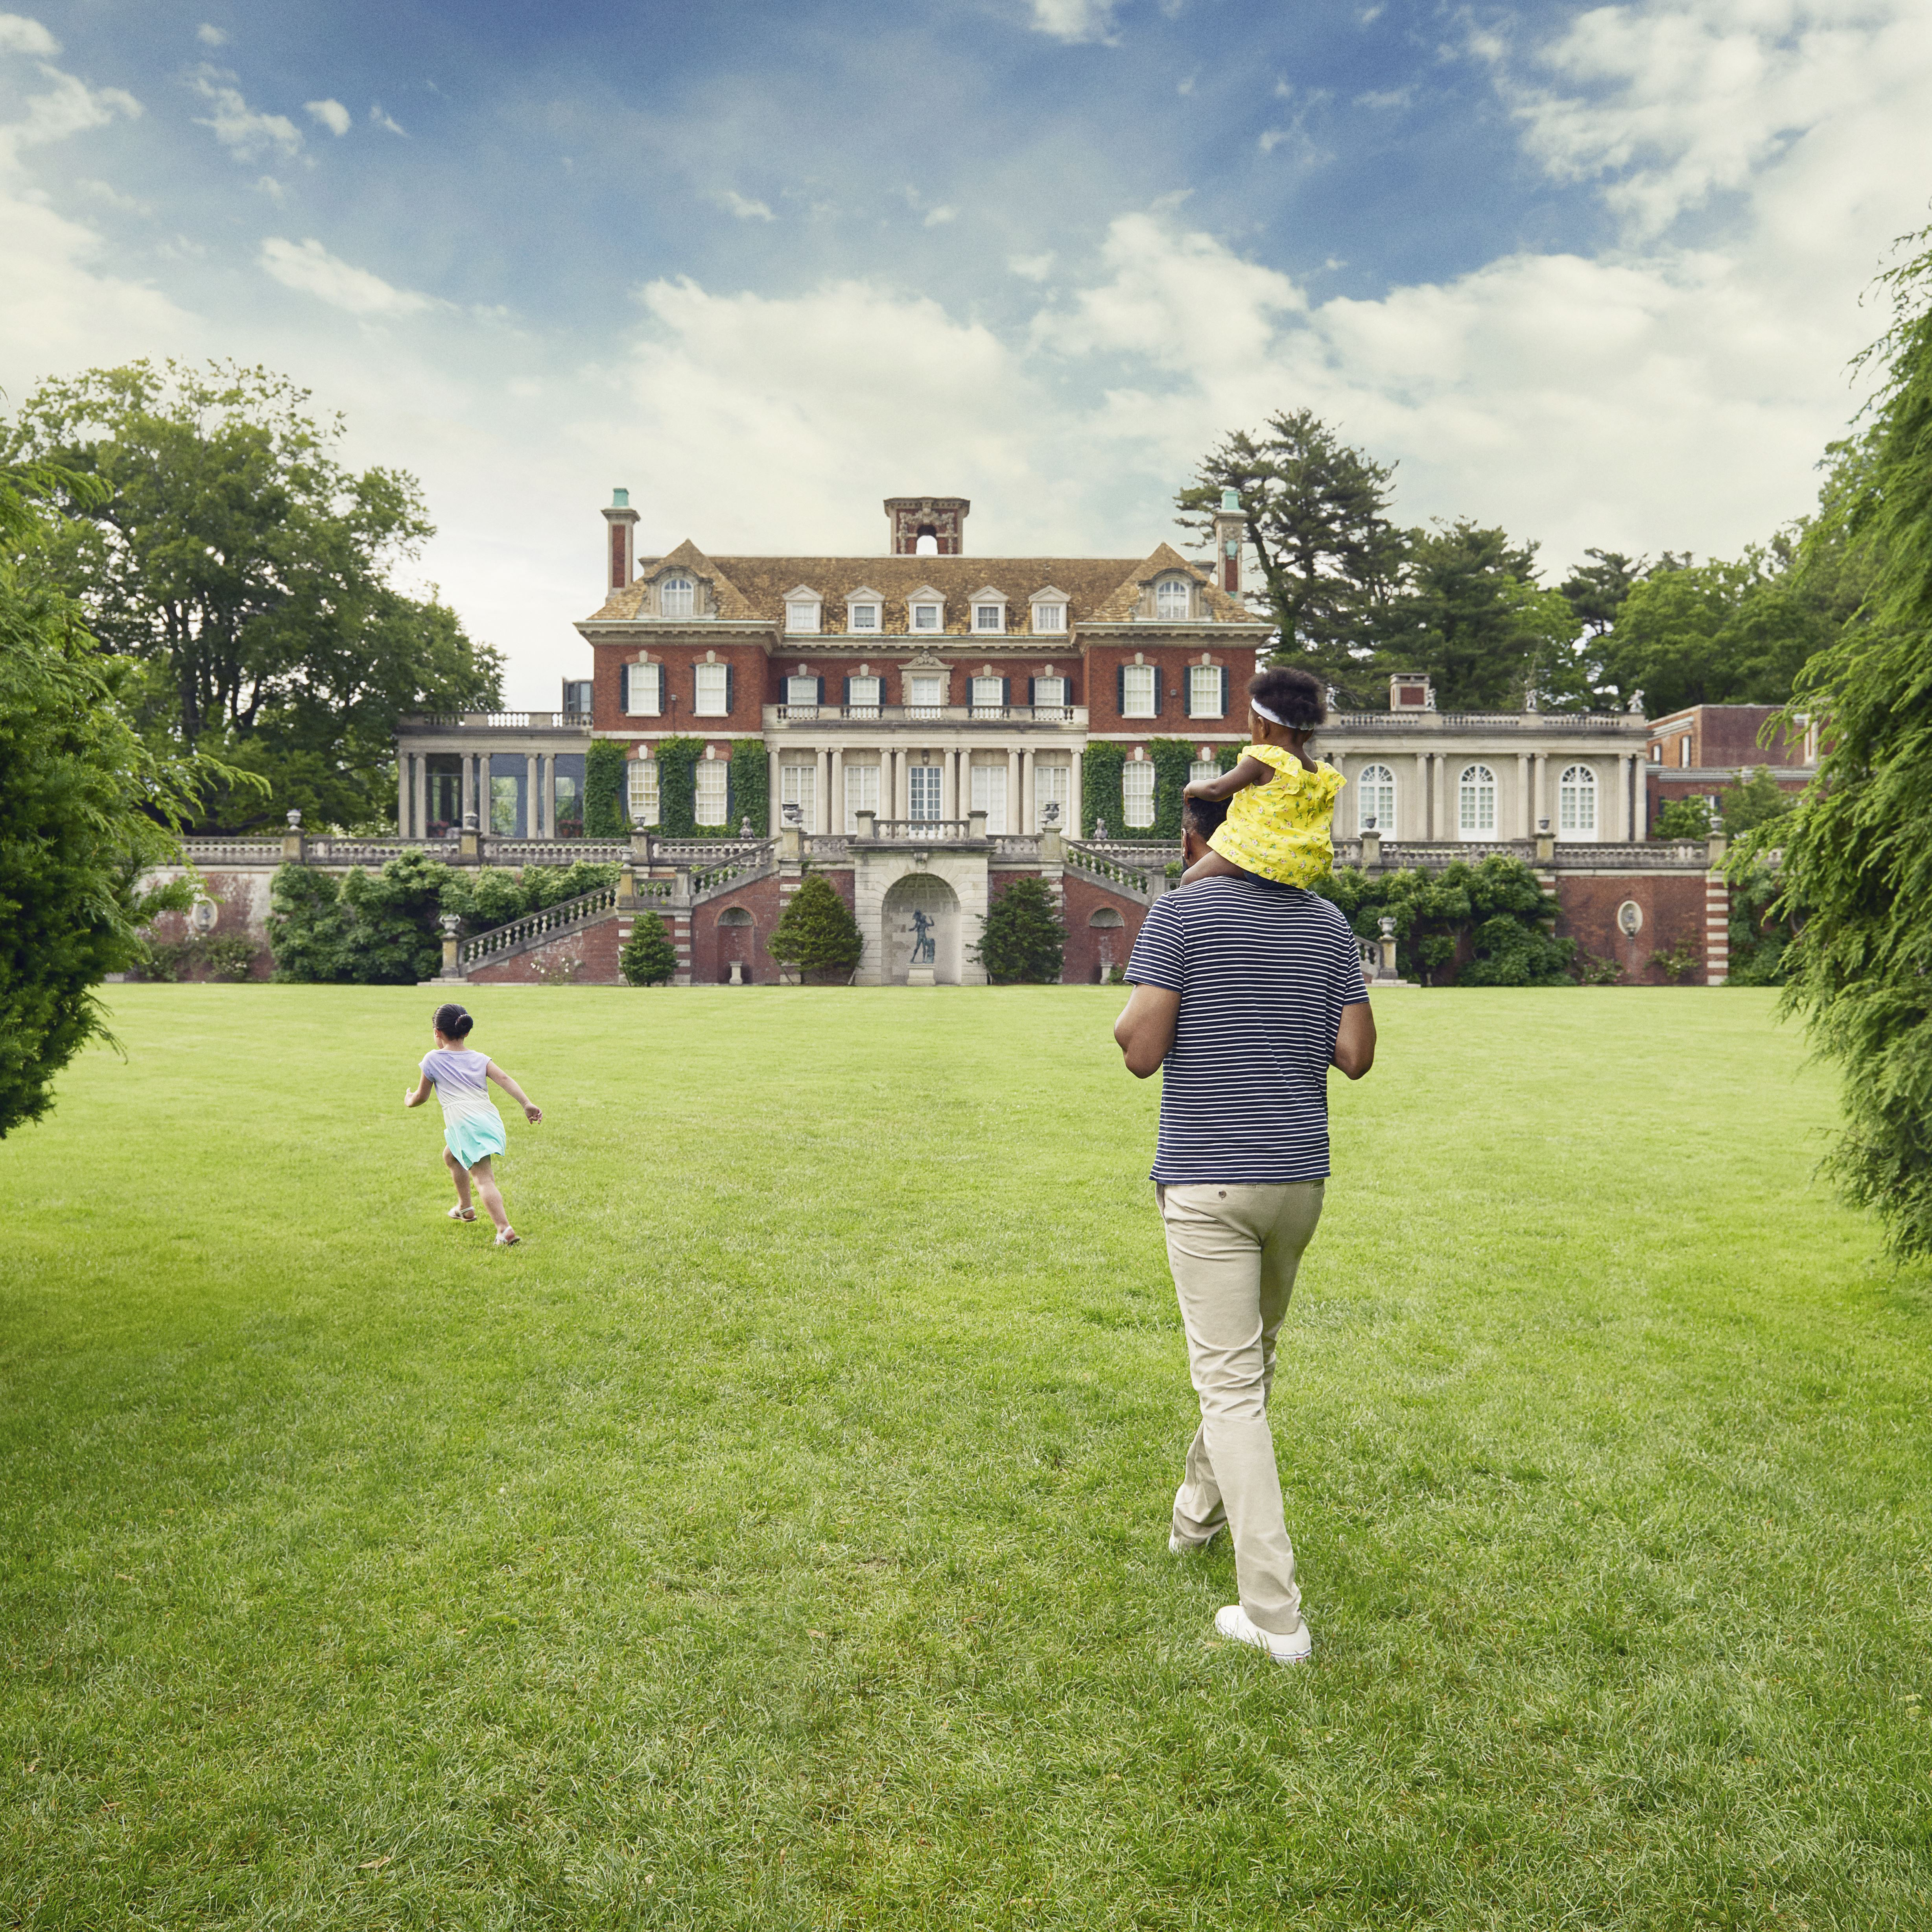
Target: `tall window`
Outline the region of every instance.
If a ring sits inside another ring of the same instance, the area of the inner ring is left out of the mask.
[[[624,709],[627,715],[655,716],[662,715],[664,667],[660,664],[633,664],[622,667]]]
[[[1034,830],[1045,830],[1048,821],[1046,808],[1051,802],[1060,808],[1053,824],[1063,833],[1078,831],[1068,821],[1068,810],[1070,800],[1070,766],[1066,764],[1036,763],[1034,768],[1035,808],[1037,822]]]
[[[728,825],[728,764],[722,759],[700,760],[695,767],[695,822],[707,828]]]
[[[634,826],[656,826],[661,821],[658,769],[654,760],[643,758],[632,761],[628,766],[628,803],[629,819]]]
[[[916,820],[937,820],[940,816],[940,767],[920,765],[908,767],[908,796],[910,818]]]
[[[976,631],[1003,632],[1005,628],[1004,606],[995,603],[981,603],[974,607],[974,627]]]
[[[820,630],[820,604],[816,602],[794,601],[786,604],[786,630],[792,633],[815,633]]]
[[[1372,828],[1384,836],[1393,836],[1396,825],[1396,798],[1394,776],[1390,767],[1378,764],[1366,766],[1357,777],[1357,805],[1359,827],[1364,831]]]
[[[728,715],[729,709],[729,667],[723,664],[702,664],[695,667],[694,714],[702,716],[722,716]]]
[[[943,674],[909,674],[906,678],[906,703],[915,716],[936,716],[946,705],[948,680]]]
[[[1197,718],[1219,717],[1224,714],[1223,671],[1219,666],[1191,666],[1188,670],[1189,715]]]
[[[1034,680],[1033,686],[1033,701],[1036,707],[1045,709],[1064,709],[1068,703],[1066,679],[1056,677],[1042,677]]]
[[[780,801],[782,807],[795,805],[800,808],[803,826],[808,832],[816,829],[816,791],[817,766],[815,761],[811,764],[784,763],[780,768]]]
[[[979,676],[970,680],[969,703],[975,712],[997,714],[1004,705],[1005,684],[1003,679],[995,676]]]
[[[1121,668],[1122,716],[1127,718],[1151,718],[1156,716],[1156,668],[1143,664],[1127,664]]]
[[[1189,617],[1190,610],[1190,586],[1184,579],[1168,578],[1162,580],[1156,585],[1155,604],[1156,618],[1164,621],[1184,621]]]
[[[1196,760],[1190,765],[1190,782],[1213,779],[1219,775],[1219,765],[1214,759]]]
[[[1129,762],[1123,766],[1123,788],[1124,814],[1126,826],[1135,829],[1150,828],[1154,822],[1154,790],[1155,769],[1150,761]]]
[[[844,767],[845,803],[845,831],[849,834],[858,831],[857,814],[862,810],[877,814],[880,808],[880,768],[876,765],[848,764]]]
[[[1004,834],[1007,830],[1007,768],[1004,764],[998,765],[974,765],[970,769],[971,810],[986,812],[988,832]]]
[[[1598,831],[1598,781],[1594,770],[1586,765],[1576,764],[1564,768],[1560,775],[1558,798],[1558,829],[1560,837],[1594,838]]]
[[[849,680],[848,704],[852,716],[875,716],[882,700],[882,679],[870,676],[856,676]]]
[[[1031,606],[1031,628],[1036,633],[1063,633],[1066,628],[1066,606],[1058,603],[1042,603]]]
[[[816,706],[818,703],[819,680],[814,675],[789,676],[786,680],[786,704],[788,709]]]
[[[694,611],[695,586],[692,579],[676,575],[663,580],[659,586],[659,608],[661,614],[668,617],[692,616]]]
[[[1496,826],[1497,783],[1493,771],[1484,764],[1471,764],[1462,770],[1458,788],[1458,826],[1460,835],[1467,838],[1493,836]]]
[[[943,628],[943,607],[938,603],[920,602],[911,606],[911,628],[916,632],[938,632]]]

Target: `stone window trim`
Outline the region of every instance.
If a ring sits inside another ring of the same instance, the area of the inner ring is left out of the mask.
[[[1478,839],[1496,837],[1498,820],[1498,784],[1495,771],[1487,764],[1478,761],[1464,765],[1458,776],[1456,787],[1456,823],[1459,838]]]
[[[976,634],[982,635],[1004,634],[1008,629],[1008,599],[1004,592],[989,585],[974,593],[968,601],[970,628]]]
[[[1169,568],[1147,583],[1136,611],[1136,621],[1166,623],[1190,623],[1204,620],[1208,614],[1202,608],[1198,581],[1189,573]]]
[[[1362,766],[1354,778],[1358,829],[1368,830],[1367,820],[1374,819],[1374,830],[1382,836],[1393,838],[1396,830],[1397,802],[1396,780],[1392,766],[1377,761]]]
[[[1558,778],[1556,835],[1558,838],[1588,842],[1598,836],[1601,785],[1598,775],[1593,766],[1581,762],[1568,764],[1562,771]]]
[[[800,585],[786,592],[784,602],[784,631],[787,635],[818,634],[822,631],[824,599],[820,593],[807,586]]]
[[[689,569],[675,566],[662,569],[646,580],[646,592],[640,616],[654,616],[660,621],[686,621],[710,618],[716,613],[708,584]]]
[[[883,631],[884,598],[881,594],[862,584],[847,594],[844,598],[847,634],[875,635]],[[869,622],[860,622],[860,615],[869,613]]]
[[[944,632],[946,622],[946,600],[942,592],[928,584],[914,590],[906,598],[906,622],[908,634],[918,635],[935,635]]]
[[[1049,585],[1032,594],[1028,598],[1030,628],[1035,634],[1065,634],[1070,628],[1070,602],[1066,594]]]

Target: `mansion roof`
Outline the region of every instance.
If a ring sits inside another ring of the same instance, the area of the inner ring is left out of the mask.
[[[586,622],[661,622],[643,610],[651,583],[673,568],[685,570],[710,585],[717,620],[767,624],[783,630],[788,597],[804,589],[821,598],[829,619],[855,593],[873,592],[881,603],[880,632],[889,635],[911,635],[908,601],[922,590],[940,592],[946,602],[943,630],[918,635],[972,634],[971,604],[986,590],[995,591],[1018,613],[1041,592],[1060,592],[1069,607],[1066,626],[1130,622],[1148,586],[1162,575],[1185,574],[1196,586],[1200,616],[1191,620],[1266,629],[1268,623],[1214,586],[1205,571],[1164,542],[1144,559],[908,555],[848,556],[706,556],[687,540],[662,558],[639,560],[631,584],[614,591]]]

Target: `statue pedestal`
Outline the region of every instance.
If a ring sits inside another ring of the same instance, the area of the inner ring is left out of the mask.
[[[932,987],[936,985],[935,969],[931,965],[917,965],[909,968],[906,982],[908,986]]]
[[[742,962],[734,959],[730,962],[728,983],[734,986],[746,984]]]

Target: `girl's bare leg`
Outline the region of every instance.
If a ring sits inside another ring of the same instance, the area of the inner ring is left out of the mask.
[[[509,1224],[500,1192],[494,1180],[490,1156],[486,1156],[474,1165],[470,1173],[483,1205],[500,1234],[509,1228]]]
[[[1247,873],[1220,854],[1210,849],[1182,874],[1180,883],[1185,884],[1202,879],[1218,876],[1247,877]]]
[[[453,1178],[459,1206],[466,1212],[472,1208],[472,1202],[469,1173],[453,1154],[446,1150],[444,1160]]]

